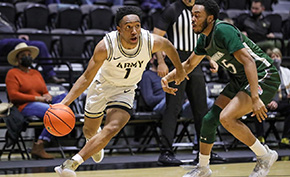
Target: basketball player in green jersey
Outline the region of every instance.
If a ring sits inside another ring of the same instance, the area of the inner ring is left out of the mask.
[[[257,139],[246,125],[238,119],[248,113],[252,112],[252,115],[256,115],[257,119],[261,122],[267,118],[267,110],[265,106],[269,103],[279,87],[280,82],[278,73],[271,60],[261,49],[245,36],[234,26],[217,19],[219,8],[214,0],[205,0],[201,1],[197,0],[192,10],[192,26],[195,33],[200,34],[194,53],[183,63],[184,68],[188,74],[198,65],[205,56],[209,56],[221,66],[228,70],[231,74],[231,80],[216,100],[214,105],[203,119],[201,131],[200,143],[199,164],[193,169],[182,177],[208,177],[212,173],[209,166],[210,153],[215,140],[216,130],[220,123],[234,136],[249,147],[257,155],[257,163],[253,171],[250,175],[252,177],[263,177],[267,175],[270,168],[277,159],[278,155],[276,151],[269,149],[267,145],[263,146]],[[169,82],[173,81],[176,72],[173,71],[162,79],[162,83],[164,91],[174,94],[176,90],[168,86]]]

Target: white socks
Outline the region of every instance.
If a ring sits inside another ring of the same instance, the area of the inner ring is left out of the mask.
[[[255,142],[252,146],[248,147],[257,155],[255,156],[262,156],[266,154],[267,154],[267,150],[265,148],[260,142],[257,138]]]
[[[78,162],[79,165],[83,163],[84,161],[82,157],[78,154],[77,154],[73,156],[72,159],[77,162]]]
[[[204,167],[202,166],[207,166],[209,163],[210,155],[202,155],[200,152],[199,155],[199,166]]]

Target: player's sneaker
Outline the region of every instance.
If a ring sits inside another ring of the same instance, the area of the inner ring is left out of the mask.
[[[58,177],[76,177],[76,175],[75,171],[79,165],[78,162],[75,161],[71,159],[67,160],[61,165],[54,168],[55,172],[60,176]]]
[[[102,149],[102,150],[92,155],[92,159],[97,163],[99,163],[103,160],[104,156],[104,149]],[[102,130],[100,126],[97,132],[98,132],[98,133]],[[90,139],[87,139],[87,143],[89,140]]]
[[[257,162],[255,167],[253,171],[250,175],[249,177],[265,177],[268,173],[270,169],[270,168],[278,158],[278,155],[276,151],[269,149],[270,148],[266,145],[263,146],[267,149],[267,154],[263,155],[264,156],[257,157]]]
[[[193,170],[185,174],[183,177],[210,177],[212,173],[212,172],[209,167],[210,166],[206,166],[200,167],[202,166],[197,165]]]

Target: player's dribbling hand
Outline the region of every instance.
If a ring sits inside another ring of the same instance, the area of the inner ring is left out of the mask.
[[[176,73],[174,78],[176,86],[177,85],[178,85],[186,78],[188,81],[189,79],[189,78],[186,73],[184,69],[180,70],[176,70]]]
[[[252,110],[253,108],[253,114],[251,115],[252,117],[255,116],[256,116],[256,117],[260,123],[267,118],[267,113],[268,111],[266,107],[263,102],[262,102],[260,98],[256,100],[253,100],[253,105]]]
[[[179,89],[175,88],[169,87],[167,79],[163,77],[161,80],[162,89],[167,93],[174,95],[176,95],[176,93],[175,92]]]

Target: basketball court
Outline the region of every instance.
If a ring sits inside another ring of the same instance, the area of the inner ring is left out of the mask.
[[[77,173],[78,177],[110,177],[114,176],[123,177],[181,177],[188,171],[192,169],[192,166],[183,166],[179,167],[164,167],[148,168],[126,169],[107,170],[87,171],[78,171]],[[213,171],[212,177],[241,177],[248,176],[251,172],[255,164],[256,163],[235,163],[233,164],[221,164],[211,165],[211,168]],[[268,176],[271,177],[283,177],[290,176],[290,161],[279,161],[274,164]],[[4,177],[57,177],[57,174],[49,172],[51,173],[39,173],[29,174],[7,175],[2,176]]]
[[[77,177],[110,177],[114,176],[123,177],[181,177],[193,168],[192,161],[196,156],[192,151],[183,150],[177,151],[176,155],[178,159],[182,159],[185,165],[173,167],[159,166],[157,163],[159,152],[141,153],[136,153],[132,155],[129,153],[122,153],[116,152],[110,155],[107,152],[102,162],[98,164],[94,163],[92,159],[89,159],[77,169]],[[211,168],[213,172],[212,177],[246,177],[250,174],[256,164],[253,160],[254,154],[249,150],[245,148],[241,149],[234,149],[227,151],[220,150],[215,150],[218,155],[228,159],[224,162],[218,161],[212,161]],[[51,160],[31,160],[13,159],[10,161],[2,158],[0,162],[0,177],[58,177],[57,174],[53,172],[53,168],[67,159],[62,158],[58,158]],[[290,163],[289,159],[290,155],[290,149],[276,149],[279,155],[279,160],[274,164],[269,173],[268,177],[290,177]],[[70,154],[67,154],[67,158],[69,158]]]

